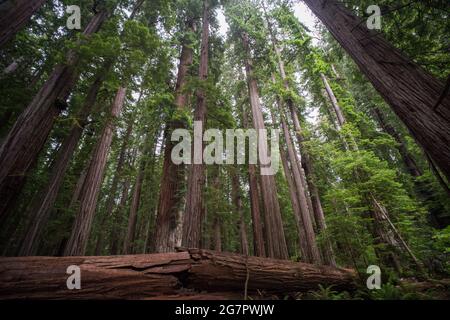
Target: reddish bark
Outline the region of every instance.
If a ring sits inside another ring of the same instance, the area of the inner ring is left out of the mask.
[[[155,248],[156,252],[166,252],[173,251],[174,247],[169,240],[174,227],[174,223],[180,203],[181,196],[180,195],[184,178],[184,166],[174,164],[171,159],[171,155],[174,145],[170,138],[171,134],[174,129],[185,127],[184,123],[170,121],[168,130],[166,130],[165,141],[164,160],[161,181],[160,192],[156,222],[157,227],[155,235]],[[187,96],[185,89],[188,71],[193,61],[193,51],[190,45],[188,36],[186,35],[183,44],[180,57],[175,94],[175,105],[179,111],[186,107]],[[194,31],[194,20],[186,21],[186,33]]]
[[[244,217],[243,209],[242,204],[241,191],[239,179],[239,175],[233,171],[232,174],[232,194],[233,204],[235,209],[238,214],[239,218],[239,227],[240,249],[240,253],[245,255],[249,255],[248,241],[246,225]]]
[[[80,194],[79,201],[80,206],[73,225],[71,235],[65,249],[64,256],[82,255],[85,253],[89,235],[95,212],[98,196],[103,178],[108,153],[112,141],[114,125],[113,120],[119,116],[125,100],[126,90],[123,86],[119,88],[111,108],[111,117],[108,119],[97,145],[93,152],[93,154],[82,189]]]
[[[284,259],[288,258],[287,248],[278,200],[274,175],[260,175],[262,196],[265,210],[265,224],[267,251],[269,257]],[[253,127],[257,130],[265,128],[263,117],[260,104],[257,83],[253,73],[252,62],[250,55],[248,33],[242,32],[242,38],[244,49],[247,55],[245,62],[247,78],[247,82],[249,93],[252,112]],[[268,148],[267,142],[261,134],[258,138],[258,147],[261,151],[260,154],[267,154]]]
[[[186,205],[183,222],[182,237],[182,246],[189,247],[199,248],[201,244],[201,236],[202,222],[204,217],[203,198],[203,194],[205,182],[205,168],[203,163],[199,164],[192,163],[189,167],[189,172],[186,197]],[[209,46],[209,0],[203,0],[203,13],[202,40],[200,56],[199,75],[200,82],[206,81],[208,76],[208,66],[209,58],[208,54]],[[207,106],[206,93],[203,88],[199,88],[196,93],[197,103],[194,114],[194,120],[202,123],[202,131],[205,126]],[[203,150],[203,138],[200,149]]]
[[[248,175],[249,191],[250,203],[252,219],[253,243],[254,253],[256,256],[265,257],[266,253],[264,244],[263,229],[261,217],[260,192],[259,183],[257,177],[257,170],[256,165],[252,164],[248,164]],[[243,122],[244,128],[248,129],[249,127],[247,115],[246,111],[243,107]]]
[[[306,237],[306,233],[303,222],[297,194],[295,184],[293,180],[288,160],[288,157],[285,149],[280,146],[280,157],[282,162],[283,168],[288,186],[292,208],[293,208],[294,216],[299,237],[299,245],[301,256],[302,261],[307,262],[313,261],[312,260]]]
[[[36,160],[47,139],[56,118],[66,104],[66,100],[77,78],[77,73],[75,69],[78,59],[74,52],[70,51],[67,56],[66,63],[57,66],[39,91],[24,111],[19,117],[1,146],[0,151],[0,196],[2,199],[0,206],[0,221],[4,220],[13,202],[23,186],[26,177]],[[107,17],[107,11],[102,11],[93,17],[85,29],[83,34],[87,36],[98,31],[103,22]]]
[[[28,22],[32,16],[47,0],[8,0],[2,3],[2,15],[0,18],[0,48],[2,47],[15,36],[15,34],[23,28]]]
[[[40,196],[36,197],[35,201],[31,207],[31,212],[32,218],[29,224],[28,229],[20,250],[19,254],[25,256],[35,254],[40,241],[41,233],[47,222],[52,208],[55,202],[60,189],[73,154],[79,141],[86,123],[87,118],[90,113],[95,102],[99,91],[104,79],[103,72],[94,81],[90,88],[85,101],[78,115],[78,121],[73,126],[69,134],[62,143],[55,161],[52,167],[49,180],[45,187],[40,192]]]
[[[203,296],[209,292],[222,298],[239,295],[242,299],[246,290],[250,296],[258,297],[262,292],[284,296],[289,293],[304,292],[318,289],[320,284],[325,287],[332,286],[336,290],[355,290],[356,274],[354,270],[329,267],[287,261],[194,249],[190,249],[182,252],[160,254],[94,257],[34,257],[0,258],[0,299],[146,299],[154,297],[169,299],[181,295],[186,296],[189,288],[195,294],[201,291]],[[66,272],[69,265],[79,266],[81,274],[81,290],[68,290],[66,283],[69,276]]]
[[[102,229],[107,221],[111,219],[113,215],[113,211],[115,203],[116,195],[119,184],[124,167],[127,149],[130,138],[133,128],[133,122],[130,122],[124,137],[120,151],[115,172],[109,193],[108,199],[106,203],[106,209],[100,225]],[[100,255],[101,251],[103,247],[103,239],[105,230],[101,229],[99,233],[95,248],[95,255]]]
[[[305,2],[341,45],[350,55],[375,88],[379,92],[410,131],[412,135],[431,157],[450,181],[450,124],[450,96],[444,97],[439,105],[435,106],[444,91],[445,85],[431,75],[393,46],[373,30],[369,30],[362,21],[336,0],[319,1],[315,0],[305,0]]]
[[[119,254],[119,245],[120,237],[119,218],[122,213],[128,199],[129,190],[130,186],[130,178],[127,178],[124,183],[122,188],[122,192],[119,205],[113,217],[112,226],[111,236],[110,241],[110,251],[111,255],[115,255]]]
[[[287,124],[283,112],[281,116],[282,127],[287,147],[288,155],[291,165],[291,169],[293,174],[293,178],[296,188],[301,216],[301,219],[305,233],[305,238],[307,243],[307,247],[309,252],[308,256],[311,260],[312,263],[321,263],[321,259],[320,252],[318,248],[312,222],[307,200],[306,201],[307,195],[305,191],[305,186],[300,176],[300,172],[293,144]]]
[[[132,252],[135,235],[136,232],[137,214],[139,208],[142,188],[142,183],[143,183],[146,165],[146,159],[144,158],[141,162],[134,186],[132,198],[130,208],[127,231],[123,247],[123,253],[127,254]],[[144,152],[144,157],[146,156]]]

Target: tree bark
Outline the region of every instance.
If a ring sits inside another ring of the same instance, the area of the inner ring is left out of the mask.
[[[130,178],[128,177],[123,184],[121,198],[116,212],[113,217],[113,224],[111,233],[110,244],[110,249],[111,255],[115,255],[119,254],[119,248],[120,234],[121,234],[119,225],[120,221],[120,217],[128,199],[129,190],[130,186]]]
[[[129,215],[127,232],[123,246],[123,253],[128,254],[132,252],[135,235],[136,232],[137,214],[140,205],[140,201],[143,181],[147,162],[145,158],[146,156],[146,152],[144,152],[142,161],[141,162],[136,180],[133,191],[133,194],[130,207],[130,211]]]
[[[0,49],[9,41],[14,37],[16,33],[22,29],[29,21],[32,16],[47,0],[8,0],[1,4],[0,8],[2,13],[0,19]]]
[[[444,84],[439,81],[386,41],[382,36],[367,28],[361,20],[354,15],[341,4],[334,0],[321,1],[313,0],[304,0],[313,12],[325,25],[331,33],[353,59],[372,84],[410,131],[412,135],[431,157],[450,181],[450,124],[450,96],[446,96],[437,106],[436,103],[444,90]]]
[[[261,257],[266,257],[266,252],[264,242],[262,221],[261,218],[260,191],[259,185],[257,177],[257,169],[255,164],[248,164],[248,175],[249,191],[250,205],[252,220],[253,241],[254,255]],[[242,115],[244,128],[247,129],[249,128],[247,113],[244,107]]]
[[[171,159],[171,155],[174,145],[170,138],[172,131],[176,129],[185,127],[185,124],[178,122],[170,121],[168,130],[166,130],[163,168],[162,173],[157,217],[156,222],[157,227],[155,231],[155,248],[156,252],[169,252],[174,250],[174,248],[169,240],[171,232],[173,234],[173,227],[181,201],[181,192],[184,180],[184,167],[182,164],[178,165],[174,164]],[[184,109],[186,105],[187,96],[185,89],[189,68],[192,64],[193,60],[193,50],[190,45],[188,35],[186,35],[182,46],[175,93],[175,105],[178,111]],[[186,32],[193,32],[195,24],[193,19],[186,21]]]
[[[237,213],[239,217],[239,225],[240,247],[240,253],[244,255],[249,255],[248,241],[247,232],[244,216],[242,205],[241,190],[240,185],[239,176],[234,170],[231,174],[232,182],[232,194],[233,204]]]
[[[319,233],[326,231],[326,224],[325,217],[318,190],[315,180],[313,163],[310,155],[306,152],[302,146],[305,140],[304,139],[301,126],[296,112],[291,108],[291,114],[293,113],[295,131],[298,143],[299,143],[302,156],[302,164],[307,180],[315,219],[317,228]],[[336,266],[335,258],[332,245],[329,240],[325,239],[322,252],[324,263],[332,266]]]
[[[4,141],[0,149],[0,196],[2,200],[0,206],[0,221],[4,220],[16,197],[20,192],[24,184],[26,176],[36,160],[48,137],[57,116],[66,105],[66,100],[77,78],[76,66],[78,58],[73,51],[69,51],[65,64],[58,65],[25,110],[19,117]],[[101,11],[92,18],[83,33],[87,37],[98,31],[107,16],[107,11]]]
[[[264,258],[194,249],[190,249],[182,252],[160,254],[98,257],[66,257],[62,258],[38,257],[0,258],[0,295],[1,299],[140,299],[178,295],[190,288],[195,292],[205,291],[224,294],[228,292],[240,293],[243,299],[245,288],[250,295],[258,295],[257,291],[285,296],[285,294],[318,289],[320,284],[325,287],[333,285],[334,290],[351,290],[355,288],[356,274],[353,270]],[[66,272],[69,265],[80,266],[81,282],[81,290],[68,290],[66,283],[69,276]]]
[[[326,77],[323,73],[320,73],[320,76],[325,87],[326,91],[334,110],[335,114],[336,115],[339,127],[340,129],[345,123],[345,117],[338,103],[336,96],[335,96],[333,91],[330,86]]]
[[[294,213],[294,217],[296,221],[296,225],[299,237],[299,245],[301,256],[302,261],[307,262],[311,262],[312,260],[306,237],[306,233],[302,219],[301,211],[297,194],[295,184],[293,180],[288,160],[287,154],[284,148],[280,146],[280,157],[282,162],[283,168],[288,186],[292,208]]]
[[[65,175],[70,163],[70,161],[82,134],[88,116],[91,112],[92,108],[96,101],[97,96],[104,79],[104,73],[100,73],[96,78],[91,86],[81,109],[77,117],[79,119],[73,126],[69,134],[63,142],[58,152],[56,160],[52,167],[49,180],[45,187],[40,192],[40,196],[36,197],[36,201],[32,204],[30,213],[32,217],[27,230],[26,235],[21,247],[19,254],[25,256],[34,255],[40,242],[40,237],[44,227],[47,223],[52,208],[56,200],[60,188],[61,188]]]
[[[296,156],[301,176],[300,177],[304,186],[308,186],[309,194],[306,195],[310,212],[314,214],[311,220],[315,223],[317,230],[320,232],[324,231],[326,227],[325,219],[319,195],[318,189],[314,181],[313,165],[308,153],[304,150],[303,145],[304,140],[299,119],[292,100],[288,98],[286,104],[291,114],[292,119],[301,155],[301,162]],[[273,46],[277,59],[281,78],[286,89],[290,89],[289,81],[286,75],[285,67],[275,34],[273,32],[272,26],[267,15],[265,5],[264,9]],[[323,256],[326,264],[335,265],[334,253],[330,242],[326,241],[323,252]],[[279,105],[280,112],[283,112],[279,101]]]
[[[83,255],[85,252],[95,211],[99,193],[102,182],[108,154],[112,140],[114,127],[113,120],[118,117],[123,106],[127,90],[123,87],[119,87],[115,98],[111,108],[111,113],[110,117],[107,121],[105,127],[94,151],[79,199],[80,207],[75,219],[72,229],[71,235],[64,251],[64,255],[68,256],[72,255]]]
[[[274,175],[261,175],[260,177],[263,202],[264,203],[267,252],[269,257],[284,259],[288,259],[288,254],[279,204],[277,194],[277,190]],[[245,62],[248,87],[252,112],[253,127],[257,130],[265,129],[265,126],[260,104],[257,83],[253,73],[252,64],[252,60],[250,56],[250,52],[248,34],[243,31],[242,36],[243,45],[246,55]],[[261,150],[259,154],[267,154],[268,148],[267,142],[262,135],[258,135],[258,150]]]
[[[203,194],[205,182],[205,167],[203,163],[198,164],[192,163],[189,167],[189,172],[186,197],[186,207],[183,221],[182,240],[182,245],[186,247],[200,248],[201,244],[202,221],[204,217],[203,198]],[[200,82],[206,82],[208,75],[208,64],[209,58],[208,54],[209,46],[209,0],[203,0],[203,13],[202,40],[200,56],[199,75]],[[197,99],[197,103],[194,114],[194,121],[200,122],[204,131],[206,121],[206,114],[207,108],[206,93],[204,88],[199,88],[196,93]],[[201,152],[203,152],[203,131],[202,132],[202,137],[196,137],[201,139]]]
[[[299,200],[298,202],[306,240],[309,253],[308,256],[311,259],[310,262],[320,264],[321,260],[320,252],[316,242],[316,239],[307,200],[307,196],[304,184],[300,176],[301,175],[296,156],[293,144],[282,109],[281,114],[280,116],[288,153],[288,157],[290,161],[293,178],[296,188],[296,192]]]
[[[102,229],[105,224],[107,220],[111,219],[113,215],[113,211],[119,182],[122,178],[122,174],[124,167],[126,154],[130,138],[133,128],[133,122],[130,122],[124,137],[120,151],[118,160],[115,172],[109,193],[108,199],[106,203],[106,208],[105,213],[100,224],[100,228],[98,237],[95,248],[95,255],[100,255],[101,251],[103,247],[103,241],[105,230]]]

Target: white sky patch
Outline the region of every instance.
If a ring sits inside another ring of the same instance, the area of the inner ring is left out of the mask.
[[[316,23],[319,21],[314,15],[304,2],[298,2],[293,5],[294,13],[295,17],[302,23],[311,31],[310,36],[312,36],[313,37],[312,42],[315,46],[316,45],[318,44],[319,33],[317,28],[316,27]]]
[[[221,7],[217,9],[217,19],[219,24],[219,28],[218,32],[224,39],[229,29],[229,27],[226,21],[224,14],[223,8]]]
[[[294,14],[297,19],[307,27],[310,31],[310,35],[312,38],[312,43],[314,46],[318,45],[320,36],[318,28],[316,26],[319,21],[307,6],[304,2],[298,2],[293,5]],[[305,115],[308,122],[315,124],[319,122],[320,113],[317,107],[311,106],[311,97],[307,91],[301,93],[306,100],[310,106],[307,111]],[[223,7],[217,8],[217,18],[219,26],[218,33],[225,39],[229,28],[224,13]],[[301,74],[297,72],[295,75],[298,81],[300,80]]]

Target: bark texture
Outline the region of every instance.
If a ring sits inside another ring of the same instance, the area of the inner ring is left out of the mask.
[[[107,221],[113,219],[113,212],[115,204],[116,195],[120,180],[122,179],[122,175],[124,168],[128,146],[130,138],[133,128],[133,124],[132,122],[128,124],[127,130],[124,137],[117,162],[115,172],[111,186],[109,191],[109,195],[106,204],[106,210],[101,221],[100,226],[104,226]],[[105,235],[103,230],[99,230],[99,234],[97,240],[95,248],[95,255],[100,255],[103,248],[103,239]]]
[[[243,208],[242,204],[241,191],[239,179],[239,175],[235,172],[232,172],[232,198],[234,207],[239,217],[239,229],[240,245],[241,245],[240,249],[240,253],[245,255],[249,255],[248,241],[246,225],[244,217]]]
[[[265,257],[266,253],[264,242],[263,231],[263,227],[261,217],[262,211],[261,213],[262,207],[260,203],[260,192],[259,183],[257,177],[257,170],[256,165],[252,164],[248,164],[248,176],[249,192],[250,204],[252,220],[253,242],[254,253],[256,256]],[[248,129],[249,127],[247,114],[245,108],[243,108],[243,122],[244,128]]]
[[[309,261],[307,262],[317,263],[321,263],[321,258],[319,249],[317,245],[310,212],[310,208],[308,207],[307,196],[304,183],[300,176],[300,168],[298,164],[298,159],[296,156],[289,130],[283,114],[281,114],[281,118],[282,126],[287,147],[287,154],[290,161],[291,167],[296,193],[298,197],[298,203],[301,216],[301,220],[303,224],[303,229],[305,232],[305,238],[307,245]]]
[[[318,289],[318,285],[328,286],[333,285],[335,289],[353,290],[356,274],[353,270],[264,258],[195,249],[191,249],[180,252],[160,254],[94,257],[66,257],[62,258],[36,257],[0,258],[0,299],[144,299],[160,297],[176,297],[190,291],[194,295],[198,295],[202,290],[221,297],[228,296],[232,292],[234,297],[239,296],[243,299],[246,286],[249,296],[258,295],[257,291],[284,295],[288,293]],[[66,284],[69,275],[65,272],[70,265],[78,265],[81,271],[81,290],[68,290]]]
[[[379,34],[372,30],[367,29],[364,23],[336,0],[319,1],[315,0],[305,0],[305,2],[317,17],[321,20],[336,39],[349,54],[376,89],[383,97],[406,126],[416,140],[426,151],[450,181],[450,124],[450,96],[446,95],[441,101],[440,97],[444,91],[445,85],[408,58],[404,54],[389,43]]]
[[[70,51],[67,56],[66,63],[56,66],[49,78],[17,120],[4,141],[0,149],[0,196],[2,200],[0,204],[0,221],[4,220],[15,199],[22,188],[26,177],[35,162],[51,131],[56,118],[62,110],[66,108],[66,100],[77,78],[76,66],[78,58],[74,52]],[[101,11],[93,17],[83,32],[86,37],[98,31],[107,16],[107,11]]]
[[[119,87],[111,109],[111,114],[106,124],[98,143],[93,152],[93,154],[79,198],[79,209],[74,222],[69,240],[65,248],[64,255],[68,256],[81,255],[85,253],[89,235],[95,212],[98,196],[103,179],[104,171],[106,165],[107,157],[112,142],[114,126],[113,121],[120,113],[124,103],[126,92],[125,87]]]
[[[186,199],[186,207],[183,220],[182,239],[182,246],[199,248],[201,245],[202,222],[204,217],[203,196],[205,181],[205,168],[203,162],[199,164],[192,163],[189,168],[189,172]],[[200,83],[206,81],[208,76],[208,69],[209,31],[209,0],[203,0],[203,12],[202,39],[200,55],[199,76]],[[202,131],[205,126],[207,106],[206,93],[203,88],[199,88],[196,93],[197,99],[197,103],[194,114],[194,121],[199,121],[202,125]],[[197,146],[194,144],[194,154],[200,147],[200,152],[203,153],[203,131],[194,137],[194,141],[200,139],[201,143]]]
[[[170,138],[172,131],[176,129],[185,127],[184,123],[170,121],[168,130],[166,130],[163,168],[161,180],[160,192],[156,222],[157,227],[155,235],[155,248],[156,252],[169,252],[174,250],[170,237],[174,230],[177,218],[177,212],[180,206],[181,200],[181,191],[184,179],[184,167],[182,164],[178,165],[174,164],[171,159],[171,155],[174,145]],[[187,99],[187,95],[185,89],[189,68],[192,64],[193,60],[193,51],[190,45],[188,36],[186,34],[181,51],[175,94],[175,105],[178,111],[185,108]],[[186,22],[186,29],[188,33],[194,31],[194,20],[190,20]]]
[[[16,33],[22,29],[28,22],[32,16],[47,0],[7,0],[0,4],[0,49],[9,41],[14,37]]]
[[[69,134],[63,142],[59,150],[55,161],[52,167],[49,180],[45,187],[40,192],[41,196],[37,197],[31,208],[31,212],[32,218],[28,226],[28,229],[20,250],[19,255],[26,256],[35,254],[40,241],[40,236],[49,218],[50,213],[62,184],[71,159],[80,139],[88,117],[96,100],[99,91],[104,79],[103,74],[97,76],[90,88],[83,106],[78,115],[77,123],[74,124]]]
[[[145,158],[148,155],[144,151],[144,157],[141,162],[134,186],[132,198],[130,208],[127,231],[123,247],[123,253],[128,254],[132,252],[135,235],[136,231],[137,215],[140,204],[142,186],[144,179],[145,171],[147,162]]]
[[[269,257],[284,259],[288,259],[288,254],[279,204],[278,200],[276,184],[274,175],[260,175],[261,189],[265,212],[265,224],[267,251]],[[246,55],[245,62],[248,88],[252,113],[253,126],[255,130],[265,129],[265,126],[259,98],[257,83],[253,73],[252,60],[250,53],[248,33],[244,32],[242,34],[243,45]],[[264,135],[258,134],[258,149],[259,155],[268,155],[268,146]]]

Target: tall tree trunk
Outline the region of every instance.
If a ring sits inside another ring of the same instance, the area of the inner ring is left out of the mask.
[[[65,174],[69,166],[70,161],[82,134],[88,116],[91,112],[92,108],[96,101],[97,96],[104,79],[104,73],[102,72],[96,78],[90,88],[83,105],[78,115],[78,119],[77,123],[73,125],[69,134],[63,142],[58,152],[56,160],[52,167],[49,180],[45,187],[40,192],[40,194],[32,205],[30,211],[32,218],[29,224],[24,241],[23,242],[19,254],[24,256],[33,255],[35,254],[40,241],[41,234],[48,220],[52,208],[55,202],[60,188],[63,182]]]
[[[304,141],[301,127],[297,112],[296,111],[292,99],[286,99],[286,104],[291,114],[292,119],[301,155],[301,160],[300,162],[297,156],[297,164],[299,165],[302,182],[304,186],[308,186],[309,194],[307,196],[309,211],[315,215],[311,219],[315,224],[316,228],[320,233],[326,229],[325,219],[319,195],[318,189],[314,181],[313,165],[308,153],[304,150],[303,143]],[[280,50],[278,46],[278,41],[275,35],[264,5],[265,16],[268,23],[268,27],[275,53],[277,58],[280,75],[284,86],[288,91],[290,88],[289,82],[286,74],[285,67]],[[327,240],[323,252],[325,263],[334,266],[335,262],[334,256],[330,242]],[[281,108],[280,102],[279,100],[280,112],[283,112]]]
[[[239,175],[234,171],[231,173],[232,177],[232,192],[233,204],[237,213],[239,217],[239,225],[240,247],[240,253],[245,255],[249,255],[248,241],[247,232],[242,204],[241,191],[239,179]]]
[[[1,146],[0,151],[0,196],[2,199],[0,206],[0,221],[4,220],[14,200],[22,188],[26,177],[29,171],[35,162],[48,137],[57,116],[66,105],[66,100],[76,80],[77,76],[76,66],[78,58],[73,51],[69,51],[65,64],[58,65],[54,70],[40,90],[35,96],[29,105],[19,117]],[[107,17],[107,11],[101,11],[92,18],[83,33],[86,37],[98,31],[103,22]]]
[[[264,242],[262,221],[261,218],[260,192],[259,183],[257,177],[257,169],[255,164],[248,164],[248,177],[249,189],[250,205],[252,220],[253,241],[254,255],[261,257],[266,257],[266,252]],[[242,116],[244,128],[247,129],[249,128],[247,112],[243,106]]]
[[[317,17],[321,20],[336,39],[349,54],[376,89],[380,93],[409,130],[418,143],[422,146],[442,171],[450,181],[450,124],[450,96],[446,95],[438,105],[439,99],[444,90],[444,84],[439,81],[386,41],[383,37],[372,30],[367,29],[364,23],[336,0],[319,1],[315,0],[304,0]]]
[[[205,168],[203,163],[197,164],[193,162],[189,168],[189,172],[187,190],[185,215],[183,221],[182,242],[182,246],[195,248],[199,248],[201,244],[201,235],[203,216],[203,194],[205,182]],[[203,0],[203,15],[202,40],[200,56],[199,75],[200,82],[206,82],[208,75],[208,69],[209,31],[209,0]],[[201,136],[194,136],[194,153],[198,146],[195,146],[195,140],[201,139],[201,148],[200,152],[203,153],[203,130],[205,126],[207,106],[206,95],[204,88],[199,88],[196,93],[197,99],[197,103],[194,114],[194,121],[200,122],[202,126]]]
[[[299,238],[299,245],[302,261],[311,262],[312,260],[306,237],[306,233],[304,225],[302,220],[302,216],[295,184],[293,180],[292,173],[286,150],[280,145],[280,156],[282,163],[283,169],[288,186],[289,193],[297,229]],[[273,123],[275,123],[275,118],[273,112],[272,115]]]
[[[28,22],[34,13],[43,5],[46,0],[7,0],[0,4],[0,8],[2,13],[0,19],[0,48],[4,46],[7,42],[13,38],[17,32],[21,30]]]
[[[111,234],[110,243],[110,247],[111,255],[115,255],[119,254],[120,227],[120,217],[128,199],[129,190],[130,186],[130,179],[131,178],[127,177],[124,183],[122,188],[122,192],[120,202],[116,211],[113,217],[113,224]]]
[[[213,228],[213,238],[214,250],[217,251],[222,251],[222,225],[221,221],[219,217],[215,217],[214,219]]]
[[[315,180],[313,163],[310,155],[306,152],[302,146],[304,142],[304,139],[301,126],[296,112],[292,107],[291,111],[291,115],[293,113],[294,124],[297,140],[301,147],[300,148],[302,156],[302,166],[307,177],[307,181],[308,185],[315,219],[317,228],[319,232],[325,232],[326,228],[326,224],[325,217],[318,190]],[[323,247],[322,254],[326,265],[336,266],[335,258],[331,242],[326,238]]]
[[[95,255],[101,255],[101,251],[103,247],[103,239],[105,235],[105,231],[103,228],[107,220],[111,219],[113,215],[113,211],[119,182],[122,178],[126,155],[130,138],[133,128],[133,122],[130,122],[124,137],[120,151],[118,160],[114,176],[109,193],[108,199],[106,203],[106,208],[105,213],[100,224],[100,228],[98,237],[95,248]]]
[[[295,150],[293,144],[284,114],[281,109],[280,116],[288,153],[288,157],[290,161],[293,178],[296,188],[302,223],[303,223],[309,256],[311,260],[310,262],[320,264],[321,260],[320,252],[318,248],[312,222],[307,200],[307,196],[304,183],[300,177],[301,173],[298,164],[298,159],[295,154]]]
[[[123,87],[119,87],[111,109],[111,117],[108,119],[102,134],[94,151],[79,199],[80,206],[73,225],[71,235],[64,251],[64,255],[68,256],[73,255],[83,255],[85,252],[96,207],[99,193],[102,182],[107,159],[108,152],[110,148],[113,136],[114,125],[113,120],[118,117],[123,106],[127,90]]]
[[[320,73],[320,76],[325,87],[326,91],[334,110],[338,123],[338,128],[341,128],[345,123],[345,117],[339,105],[336,97],[331,87],[330,86],[326,77],[323,73]]]
[[[146,157],[147,155],[146,148],[144,148],[143,156],[136,179],[134,187],[133,192],[130,208],[127,231],[125,239],[123,246],[123,254],[129,254],[132,252],[136,231],[137,218],[137,214],[140,204],[142,186],[144,178],[147,161]]]
[[[265,224],[268,255],[270,257],[282,259],[288,259],[288,254],[279,204],[278,201],[276,184],[274,175],[260,175],[262,196],[265,212]],[[253,125],[256,130],[265,129],[264,121],[260,104],[257,83],[253,73],[252,64],[252,60],[250,54],[248,34],[243,31],[242,36],[244,49],[246,53],[245,63],[246,69],[248,87],[252,112]],[[267,154],[268,148],[267,142],[262,135],[258,135],[258,149],[261,150],[259,154]]]
[[[178,121],[170,121],[168,131],[166,129],[164,157],[157,216],[156,220],[155,241],[155,248],[156,252],[169,252],[174,250],[169,241],[170,235],[173,231],[171,226],[173,225],[172,221],[176,218],[180,204],[181,192],[184,181],[184,164],[177,165],[172,162],[171,155],[174,144],[170,139],[172,130],[185,127],[185,124]],[[193,60],[193,50],[190,43],[188,33],[194,31],[195,24],[193,19],[186,21],[186,34],[181,51],[175,94],[175,105],[178,111],[185,108],[187,99],[187,95],[185,89],[189,68],[192,64]]]

